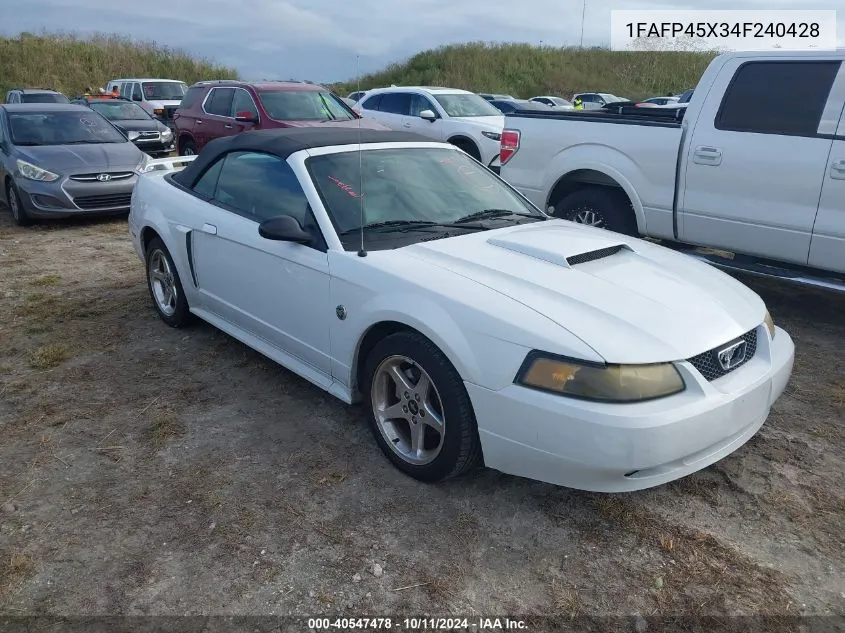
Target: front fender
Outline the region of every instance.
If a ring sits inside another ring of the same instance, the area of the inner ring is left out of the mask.
[[[372,297],[358,308],[354,316],[350,314],[348,322],[343,329],[347,331],[348,342],[346,349],[338,350],[336,357],[346,364],[349,377],[349,384],[353,389],[357,380],[355,374],[360,358],[361,345],[367,332],[379,323],[396,322],[416,330],[431,340],[446,356],[464,380],[475,382],[481,381],[480,364],[471,344],[466,335],[447,311],[431,299],[412,292],[399,292]],[[414,306],[412,311],[407,306]]]

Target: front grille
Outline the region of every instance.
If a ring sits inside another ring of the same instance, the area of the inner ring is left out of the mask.
[[[101,172],[85,174],[78,174],[70,176],[71,180],[87,182],[98,180],[98,176],[104,173],[109,175],[109,179],[110,181],[130,178],[133,174],[133,172],[127,172]]]
[[[622,244],[604,248],[589,252],[579,254],[567,258],[567,263],[571,266],[585,263],[610,256],[615,254],[624,248]]]
[[[131,199],[131,192],[118,194],[86,196],[77,197],[73,199],[74,203],[82,209],[90,210],[91,209],[129,207]]]
[[[756,354],[757,340],[757,333],[755,328],[740,337],[740,338],[693,357],[687,360],[709,381],[713,381],[724,376],[747,363]],[[721,365],[718,358],[719,351],[740,340],[744,340],[746,344],[746,351],[744,359],[736,365],[726,370]]]
[[[155,131],[149,131],[145,132],[140,132],[136,140],[143,141],[156,141],[160,140],[160,133]]]

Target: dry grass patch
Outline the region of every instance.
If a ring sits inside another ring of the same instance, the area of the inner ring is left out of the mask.
[[[43,287],[48,286],[53,286],[59,283],[61,279],[60,275],[53,274],[49,274],[37,278],[30,281],[30,285]]]
[[[175,415],[170,412],[157,412],[153,417],[153,421],[149,430],[150,439],[155,446],[161,446],[169,440],[173,438],[182,436],[184,433],[184,427],[178,420]]]
[[[40,370],[48,370],[56,367],[72,356],[72,351],[69,346],[62,344],[49,344],[37,348],[31,351],[29,359],[30,365],[34,368]]]
[[[35,564],[31,557],[25,553],[21,552],[13,552],[4,566],[0,570],[0,595],[12,593],[28,579],[32,576],[35,571]]]
[[[556,611],[571,618],[575,618],[581,612],[581,605],[578,590],[576,586],[560,586],[556,580],[552,582],[551,591],[552,604]]]
[[[795,607],[787,591],[787,579],[778,571],[760,566],[749,557],[711,535],[692,528],[676,525],[667,525],[665,520],[617,497],[604,496],[593,499],[594,507],[599,516],[619,529],[622,533],[631,534],[643,543],[656,545],[663,564],[657,573],[651,593],[658,613],[668,615],[680,613],[694,615],[734,610],[726,601],[730,600],[753,612],[777,615],[790,615]]]

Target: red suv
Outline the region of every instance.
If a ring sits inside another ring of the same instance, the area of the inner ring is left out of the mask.
[[[174,116],[179,155],[197,154],[209,140],[253,129],[316,126],[333,126],[350,127],[359,125],[363,128],[384,130],[390,129],[370,119],[363,119],[338,97],[326,88],[312,83],[295,81],[251,83],[231,80],[198,82],[189,88]]]

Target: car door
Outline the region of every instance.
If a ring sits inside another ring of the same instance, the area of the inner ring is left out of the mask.
[[[201,150],[208,141],[221,137],[230,135],[233,129],[233,119],[231,115],[235,89],[231,87],[215,87],[210,90],[201,106],[202,113],[195,121],[193,133],[197,150]]]
[[[845,105],[843,105],[823,178],[822,190],[811,239],[808,265],[845,274]],[[836,83],[841,87],[838,94],[845,99],[845,63],[839,72]],[[832,95],[837,91],[831,90]]]
[[[259,111],[250,93],[245,88],[235,88],[230,114],[232,120],[223,126],[227,135],[236,134],[256,127],[260,128],[260,120],[258,124],[239,121],[235,118],[241,114],[246,114],[259,120]]]
[[[438,112],[438,110],[429,98],[422,94],[414,93],[410,95],[410,106],[409,115],[406,121],[403,125],[403,129],[438,140],[444,140],[443,120]],[[429,110],[435,114],[437,118],[433,121],[421,118],[420,113],[425,110]]]
[[[213,197],[206,207],[202,224],[192,234],[192,254],[197,286],[206,309],[244,332],[259,338],[278,350],[310,366],[326,377],[331,375],[329,328],[336,311],[330,306],[328,257],[324,239],[311,212],[307,199],[290,165],[276,156],[254,152],[242,151],[229,153],[222,161],[215,181],[213,172],[206,183],[199,182],[201,194],[213,186]],[[305,229],[315,235],[314,244],[308,245],[268,240],[260,236],[258,228],[261,221],[285,214],[295,217]]]
[[[709,90],[709,95],[722,95],[721,99],[705,99],[690,137],[679,177],[681,190],[678,218],[679,238],[687,242],[799,264],[807,264],[812,232],[832,144],[832,135],[819,135],[819,125],[841,63],[835,60],[807,59],[748,61],[739,58],[727,62]],[[801,99],[783,98],[784,86],[793,94],[803,95]]]
[[[410,93],[404,92],[391,92],[382,94],[378,105],[378,109],[380,113],[379,122],[394,130],[406,130],[405,125],[409,119],[411,97]]]

